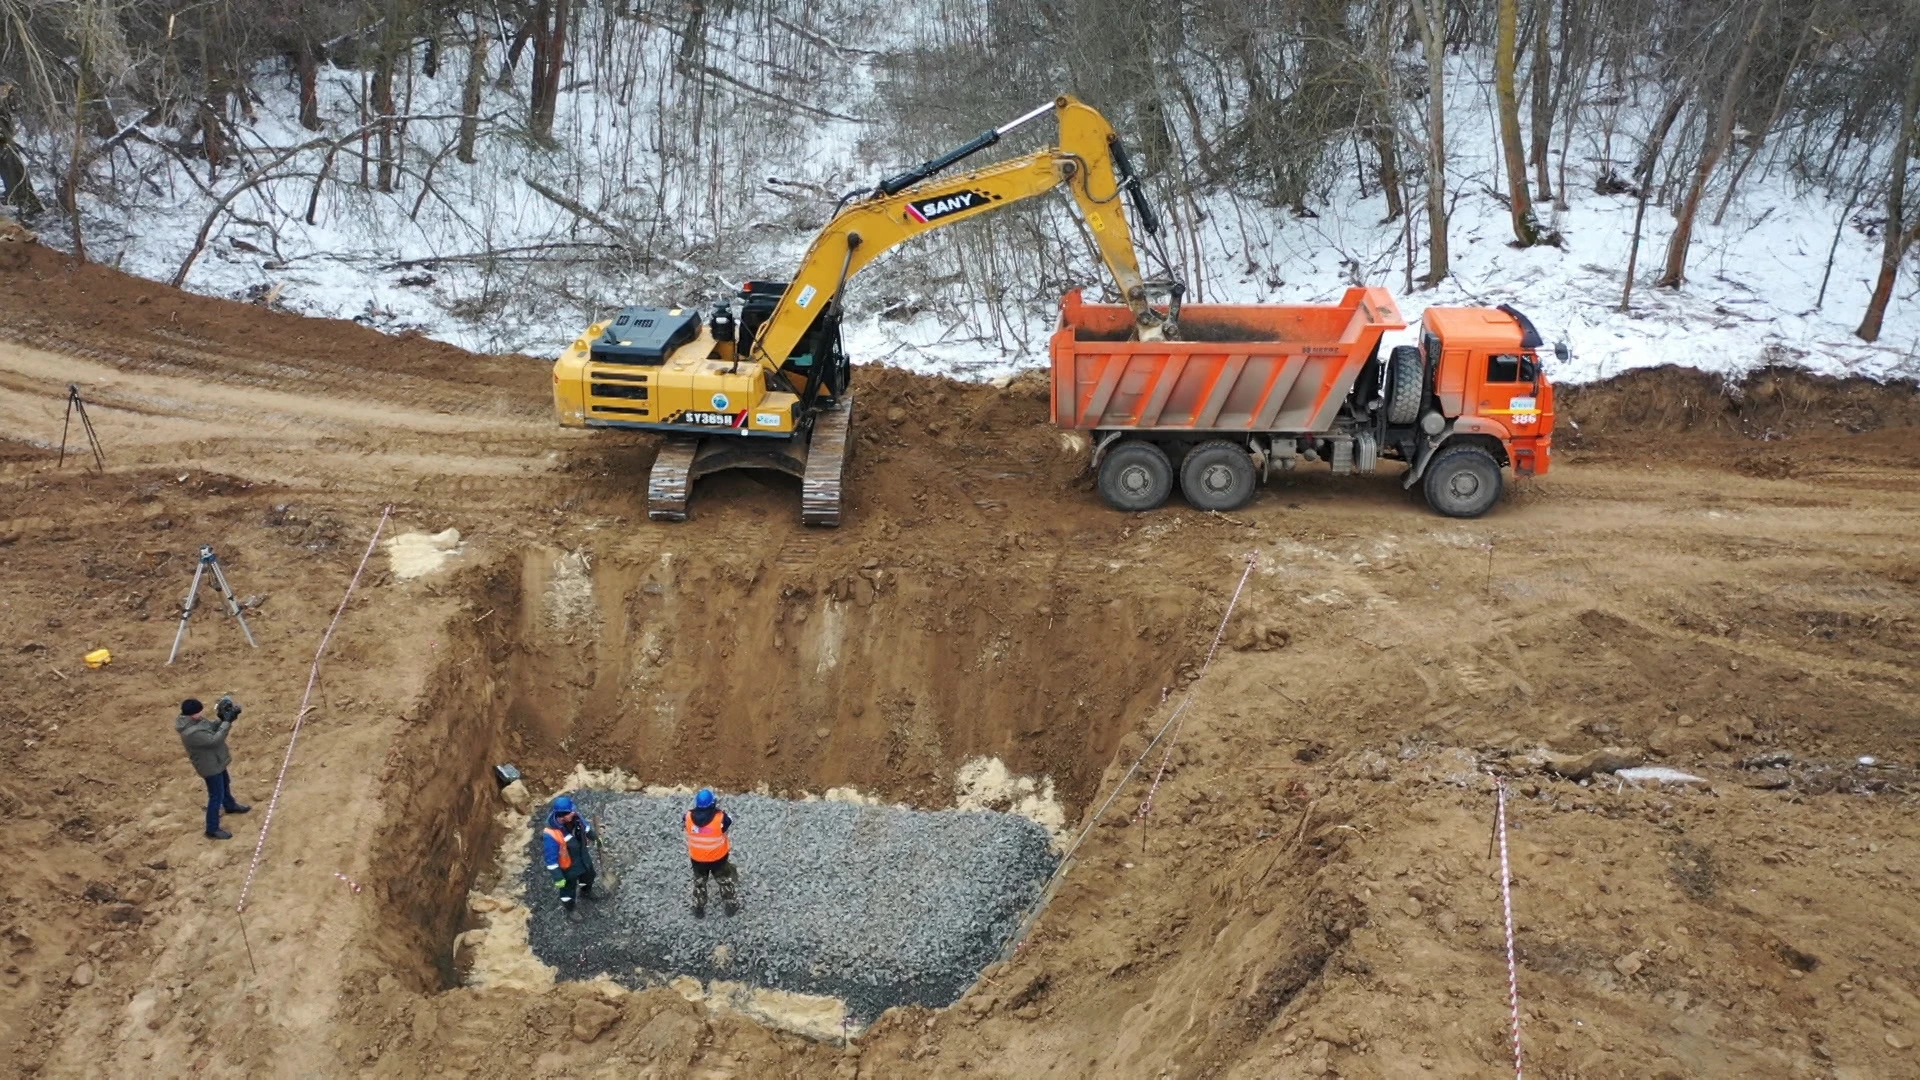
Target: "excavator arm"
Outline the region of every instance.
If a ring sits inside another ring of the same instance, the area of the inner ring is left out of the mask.
[[[877,257],[905,240],[1066,186],[1071,193],[1127,306],[1134,312],[1137,334],[1143,339],[1162,337],[1164,318],[1151,307],[1121,200],[1130,191],[1145,228],[1157,229],[1114,130],[1098,111],[1070,96],[1064,96],[937,159],[883,182],[872,192],[841,208],[815,239],[777,305],[756,336],[751,356],[773,376],[785,364],[821,312],[838,301],[850,277]],[[1058,121],[1058,138],[1055,146],[954,177],[930,180],[933,175],[1050,110]]]

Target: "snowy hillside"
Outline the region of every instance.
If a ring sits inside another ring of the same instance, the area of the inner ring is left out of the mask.
[[[209,240],[184,277],[185,288],[239,299],[273,294],[286,309],[418,331],[471,349],[552,356],[590,320],[625,302],[697,302],[725,295],[727,282],[787,274],[839,194],[911,162],[884,121],[874,69],[885,40],[837,41],[736,19],[709,31],[747,61],[758,52],[795,67],[830,59],[842,76],[783,103],[719,82],[696,103],[668,100],[675,36],[641,20],[600,26],[589,12],[549,149],[517,132],[520,87],[487,82],[479,162],[462,165],[453,155],[466,57],[444,48],[436,78],[409,67],[402,172],[393,194],[358,186],[357,140],[326,146],[360,125],[365,73],[327,66],[320,81],[321,135],[298,128],[294,85],[282,64],[263,65],[252,83],[264,99],[246,132],[254,169],[265,169],[283,149],[311,142],[256,183],[232,168],[215,179],[148,144],[125,142],[121,158],[144,179],[84,208],[92,257],[161,281],[174,277],[210,220]],[[1407,222],[1385,222],[1382,196],[1361,197],[1353,169],[1304,218],[1221,189],[1203,193],[1186,273],[1204,301],[1328,301],[1353,282],[1388,286],[1411,321],[1428,304],[1517,304],[1575,353],[1555,377],[1573,383],[1664,362],[1732,373],[1770,362],[1791,362],[1819,372],[1885,378],[1920,375],[1920,304],[1904,280],[1878,345],[1854,338],[1880,247],[1840,205],[1764,163],[1744,180],[1718,227],[1701,214],[1686,286],[1676,291],[1652,287],[1673,217],[1649,206],[1631,312],[1618,311],[1635,198],[1594,193],[1603,136],[1583,128],[1571,139],[1567,210],[1539,209],[1565,246],[1512,249],[1487,62],[1470,52],[1449,69],[1453,274],[1435,290],[1409,290]],[[1010,262],[982,272],[937,235],[870,268],[850,288],[849,346],[857,360],[975,379],[1041,365],[1059,282]],[[1071,277],[1098,286],[1101,268],[1079,244],[1061,198],[1035,221],[1053,223],[1071,254]],[[695,161],[670,171],[656,163],[688,140]],[[1631,133],[1614,132],[1612,168],[1624,171]],[[1414,274],[1426,269],[1415,223]],[[1645,125],[1647,109],[1627,109],[1625,123]],[[1816,302],[1833,251],[1824,304]]]

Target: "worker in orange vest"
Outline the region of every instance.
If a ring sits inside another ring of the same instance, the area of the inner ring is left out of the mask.
[[[591,854],[591,843],[595,839],[592,825],[578,814],[570,797],[562,796],[554,800],[542,836],[545,860],[564,911],[571,915],[575,908],[576,895],[591,899],[596,873]]]
[[[714,794],[710,789],[702,788],[696,794],[693,808],[684,815],[683,824],[693,871],[693,889],[692,912],[696,918],[704,917],[708,894],[708,878],[718,878],[725,912],[730,916],[738,912],[735,870],[729,859],[731,817],[718,807]]]

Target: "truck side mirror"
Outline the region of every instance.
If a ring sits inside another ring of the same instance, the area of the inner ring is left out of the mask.
[[[1560,364],[1564,365],[1570,362],[1571,356],[1571,351],[1569,345],[1564,341],[1555,342],[1554,349],[1556,359]]]
[[[1518,372],[1518,382],[1531,382],[1538,378],[1538,367],[1537,362],[1533,357],[1524,356],[1519,359]]]

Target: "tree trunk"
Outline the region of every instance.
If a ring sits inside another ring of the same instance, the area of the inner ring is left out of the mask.
[[[306,130],[317,131],[322,127],[318,111],[317,93],[318,58],[312,44],[303,38],[296,43],[294,50],[294,63],[299,86],[299,122]]]
[[[1875,342],[1879,337],[1900,264],[1908,248],[1914,243],[1920,227],[1908,222],[1904,204],[1908,163],[1913,147],[1917,114],[1920,110],[1920,50],[1916,50],[1914,64],[1903,101],[1899,128],[1892,153],[1887,192],[1887,216],[1883,236],[1883,248],[1879,273],[1862,322],[1855,333],[1862,341]]]
[[[1820,3],[1816,0],[1778,87],[1773,105],[1766,120],[1760,129],[1752,134],[1749,153],[1742,158],[1729,181],[1713,219],[1714,226],[1721,226],[1728,208],[1745,173],[1760,153],[1765,139],[1778,123],[1783,111],[1786,98],[1804,51],[1819,15]]]
[[[533,48],[530,118],[529,128],[532,135],[541,142],[550,142],[564,60],[566,35],[569,18],[570,0],[538,0],[534,9],[532,42]]]
[[[1529,247],[1540,242],[1539,229],[1532,210],[1524,152],[1522,146],[1515,83],[1517,40],[1518,0],[1498,0],[1495,63],[1495,82],[1500,134],[1508,183],[1512,225],[1518,246]]]
[[[1552,13],[1552,0],[1535,0],[1534,7],[1535,30],[1531,71],[1531,121],[1530,126],[1531,148],[1535,170],[1538,201],[1551,202],[1554,197],[1548,163],[1553,111],[1551,88],[1550,26]]]
[[[484,26],[478,26],[472,48],[462,101],[462,117],[459,128],[457,156],[464,164],[476,163],[475,151],[486,56],[489,39]]]
[[[1656,121],[1634,167],[1633,179],[1637,187],[1644,189],[1651,187],[1658,155],[1689,94],[1689,87],[1683,84],[1665,106]],[[1605,195],[1604,188],[1596,192]],[[1606,179],[1603,172],[1601,180]]]
[[[24,218],[30,218],[44,212],[44,206],[33,187],[30,173],[14,142],[15,127],[8,99],[12,86],[0,86],[0,202],[18,209]]]
[[[1367,128],[1367,136],[1378,157],[1380,178],[1386,202],[1386,213],[1381,225],[1397,220],[1406,212],[1405,183],[1401,167],[1397,108],[1399,99],[1393,66],[1394,50],[1393,38],[1394,4],[1388,0],[1378,14],[1378,29],[1369,58],[1373,84],[1370,95],[1373,121]]]
[[[1427,190],[1427,210],[1430,236],[1429,271],[1422,280],[1429,286],[1436,285],[1449,274],[1445,167],[1447,159],[1444,134],[1445,104],[1445,7],[1444,0],[1412,0],[1411,6],[1423,45],[1429,71]]]
[[[1669,242],[1665,270],[1657,285],[1676,289],[1683,283],[1692,230],[1708,180],[1730,142],[1740,100],[1744,94],[1747,76],[1765,14],[1764,9],[1756,15],[1722,91],[1714,128],[1708,134]]]
[[[1368,131],[1368,137],[1376,152],[1379,163],[1379,174],[1386,202],[1386,215],[1379,224],[1386,224],[1396,220],[1405,212],[1401,194],[1401,181],[1394,128],[1390,124],[1380,123],[1371,126]]]
[[[1630,310],[1630,299],[1637,267],[1637,257],[1647,205],[1652,192],[1651,173],[1656,166],[1672,123],[1672,117],[1678,113],[1683,94],[1677,94],[1663,118],[1666,123],[1657,123],[1650,133],[1647,145],[1643,148],[1642,157],[1648,177],[1638,187],[1636,211],[1619,311],[1624,313]]]
[[[374,67],[372,87],[372,99],[375,113],[380,117],[377,131],[378,157],[376,189],[384,193],[393,192],[394,166],[394,106],[393,89],[394,57],[392,51],[383,45]]]
[[[533,32],[531,20],[521,23],[510,43],[497,84],[503,89],[511,86],[512,76],[521,55]]]
[[[85,118],[92,49],[91,7],[83,6],[78,63],[75,75],[72,152],[65,181],[60,188],[60,201],[69,218],[74,256],[83,263],[87,260],[78,196],[79,181],[81,176],[86,128]]]

